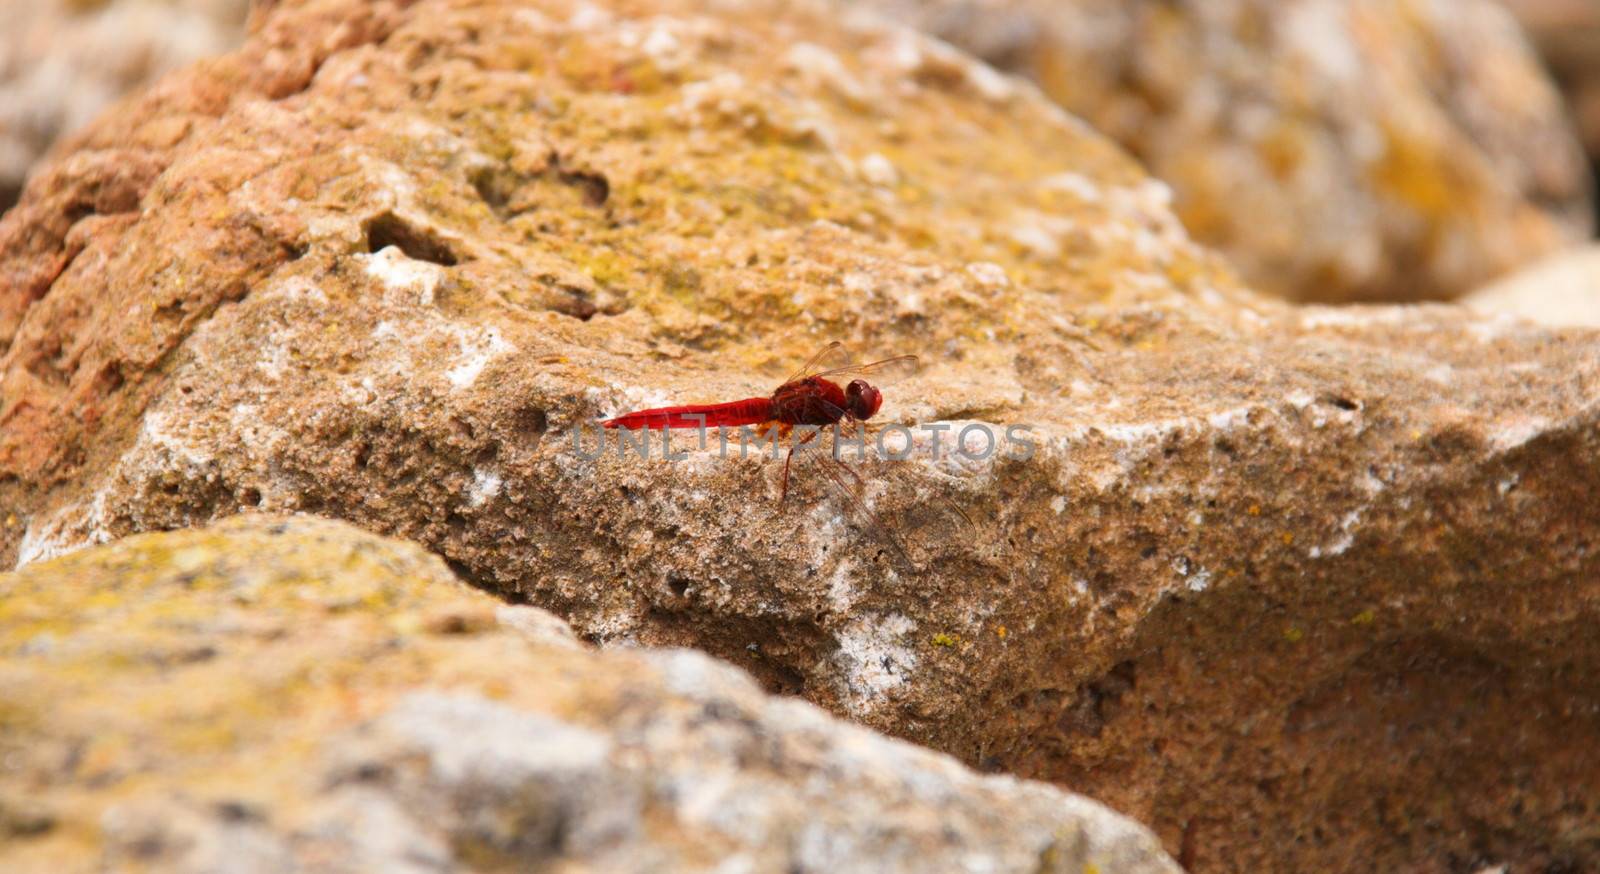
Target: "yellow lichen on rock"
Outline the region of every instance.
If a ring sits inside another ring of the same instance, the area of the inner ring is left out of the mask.
[[[6,702],[0,741],[8,766],[0,785],[0,807],[29,811],[56,824],[44,836],[8,844],[22,861],[89,857],[101,851],[92,827],[114,806],[160,788],[195,786],[203,803],[228,800],[247,805],[306,789],[300,758],[317,738],[371,715],[399,691],[428,673],[480,690],[496,659],[515,659],[526,644],[510,635],[477,644],[476,665],[451,663],[419,626],[407,633],[407,617],[444,606],[482,604],[488,599],[460,584],[438,559],[419,550],[357,534],[340,523],[239,518],[206,531],[137,536],[110,548],[79,553],[0,578],[0,695]]]
[[[894,872],[933,849],[1017,871],[1045,855],[1058,856],[1061,872],[1097,862],[1130,872],[1174,873],[1151,835],[1100,806],[1044,787],[973,775],[939,756],[837,724],[806,705],[768,699],[742,673],[693,653],[655,651],[601,654],[574,645],[559,620],[533,608],[504,606],[458,582],[437,556],[324,519],[243,516],[205,530],[144,535],[0,576],[0,863],[9,874],[103,870],[391,871],[420,863],[438,871],[573,865],[595,870],[711,870],[719,860],[742,856],[764,870],[814,866],[820,857],[797,833],[852,847],[829,860]],[[914,779],[943,793],[937,809],[905,815],[925,803],[884,779]],[[695,806],[721,792],[738,792],[737,806],[713,813]],[[816,767],[870,752],[878,764],[846,769]],[[819,812],[822,797],[841,813]]]
[[[1085,787],[1150,822],[1174,848],[1197,843],[1197,869],[1399,867],[1501,847],[1581,868],[1593,854],[1559,844],[1575,828],[1600,728],[1564,708],[1600,662],[1592,627],[1598,553],[1579,548],[1598,529],[1600,339],[1433,307],[1293,308],[1249,292],[1181,229],[1162,183],[1034,90],[930,39],[822,2],[303,0],[275,5],[245,47],[128,102],[64,147],[0,224],[0,505],[19,519],[0,530],[0,562],[30,564],[129,533],[191,526],[243,511],[315,512],[423,544],[482,589],[554,610],[595,640],[699,648],[741,665],[768,686],[983,765]],[[860,358],[919,353],[923,371],[887,388],[877,423],[946,428],[941,457],[921,427],[911,459],[863,461],[859,488],[804,475],[780,504],[782,465],[696,447],[672,464],[613,451],[591,458],[572,451],[581,427],[631,409],[762,396],[833,339]],[[471,608],[397,614],[388,632],[429,647],[491,634]],[[952,457],[949,437],[968,426],[1032,429],[1032,456]],[[186,121],[186,136],[161,148],[128,147],[136,130],[165,119]],[[185,741],[199,749],[225,744],[246,728],[223,719]],[[1397,675],[1425,685],[1413,709],[1383,693]],[[1261,213],[1260,232],[1294,242],[1300,225]],[[498,703],[518,685],[492,672],[479,697]],[[1389,829],[1393,816],[1440,822],[1427,834]],[[1242,39],[1271,34],[1270,17],[1241,19]],[[484,705],[419,704],[437,718]],[[1305,158],[1275,144],[1274,173]],[[1475,801],[1443,811],[1437,793]],[[90,759],[116,760],[113,736]],[[1382,622],[1348,622],[1378,604]]]

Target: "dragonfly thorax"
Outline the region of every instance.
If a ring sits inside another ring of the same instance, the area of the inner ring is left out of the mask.
[[[846,391],[827,379],[812,377],[784,384],[775,393],[772,399],[774,418],[789,425],[802,425],[822,427],[838,423],[847,415],[854,415]]]

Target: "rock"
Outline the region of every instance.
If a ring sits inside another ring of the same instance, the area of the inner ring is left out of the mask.
[[[1597,73],[1596,63],[1600,56],[1600,12],[1586,0],[1505,0],[1504,4],[1526,30],[1542,56],[1558,75]]]
[[[1463,303],[1480,312],[1509,314],[1554,327],[1575,327],[1600,328],[1600,248],[1591,247],[1556,256],[1538,263],[1472,294]]]
[[[1600,161],[1600,7],[1588,0],[1507,0],[1506,4],[1525,27],[1566,92],[1591,160]]]
[[[57,138],[84,125],[125,92],[200,58],[234,47],[242,38],[248,0],[31,0],[5,4],[6,27],[0,31],[0,213],[13,204],[28,171]]]
[[[0,234],[0,562],[31,561],[133,532],[180,527],[247,510],[313,511],[423,543],[482,588],[555,611],[589,641],[703,648],[779,690],[983,767],[1053,780],[1139,817],[1193,870],[1349,870],[1600,864],[1588,827],[1600,746],[1595,701],[1600,335],[1475,316],[1456,306],[1292,308],[1251,293],[1185,234],[1154,183],[1122,151],[1020,84],[938,43],[813,2],[708,6],[688,0],[449,4],[316,0],[280,6],[240,49],[111,112],[37,174]],[[782,464],[697,449],[677,463],[573,452],[578,425],[642,406],[762,395],[831,339],[862,355],[924,354],[924,372],[889,387],[879,423],[944,425],[1032,426],[1033,457],[933,458],[932,434],[919,430],[913,459],[860,464],[861,488],[802,469],[788,504],[777,505]]]
[[[1456,297],[1513,268],[1587,236],[1591,223],[1589,177],[1561,100],[1511,18],[1493,0],[1215,0],[1182,4],[1155,0],[875,0],[874,5],[1038,81],[1050,96],[1119,141],[1176,190],[1177,212],[1197,238],[1224,250],[1253,284],[1304,301],[1402,301]]]
[[[329,871],[579,870],[592,871],[1034,871],[1178,872],[1148,831],[1095,803],[1036,783],[971,773],[950,759],[837,721],[801,701],[766,696],[746,673],[682,649],[597,651],[574,646],[558,619],[533,607],[503,605],[460,584],[439,559],[410,544],[373,537],[340,522],[250,515],[206,529],[144,535],[0,576],[1,809],[9,815],[0,864],[6,870]],[[464,626],[440,628],[440,616],[483,617]]]

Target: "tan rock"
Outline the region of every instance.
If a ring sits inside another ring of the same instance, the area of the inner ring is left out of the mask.
[[[1484,313],[1513,315],[1554,327],[1600,328],[1600,248],[1593,247],[1562,254],[1540,262],[1472,294],[1463,301],[1468,307]]]
[[[1600,160],[1600,6],[1588,0],[1506,0],[1506,4],[1528,30],[1541,54],[1566,91],[1591,159]]]
[[[1561,100],[1511,18],[1493,0],[1218,0],[1177,4],[1152,0],[875,0],[874,5],[1037,80],[1049,95],[1123,144],[1176,190],[1178,215],[1198,238],[1222,249],[1257,286],[1300,301],[1409,300],[1457,297],[1495,276],[1586,236],[1591,223],[1588,174]]]
[[[1514,15],[1530,35],[1542,54],[1559,73],[1578,72],[1594,68],[1600,46],[1600,12],[1587,0],[1504,0],[1504,4]]]
[[[82,127],[123,94],[198,59],[234,47],[242,39],[248,0],[0,0],[0,144],[0,212],[13,204],[28,171],[58,137]]]
[[[1154,183],[1115,147],[1023,86],[937,43],[806,2],[713,7],[687,1],[387,3],[320,0],[282,7],[240,51],[173,80],[106,117],[37,176],[0,235],[0,561],[34,560],[129,532],[176,527],[248,509],[318,511],[426,544],[481,586],[556,610],[591,640],[697,646],[746,668],[765,684],[980,765],[1058,781],[1145,819],[1193,870],[1450,870],[1471,862],[1594,866],[1590,790],[1600,779],[1595,689],[1600,459],[1600,336],[1474,316],[1457,307],[1294,309],[1247,292],[1186,236]],[[812,351],[837,338],[862,355],[922,352],[924,373],[888,389],[882,422],[1035,427],[1032,460],[933,461],[926,433],[913,460],[860,466],[877,531],[813,474],[778,508],[780,465],[698,451],[678,464],[571,452],[578,424],[654,403],[732,399],[767,392]],[[129,147],[140,132],[182,125],[182,137]]]
[[[533,607],[503,605],[460,584],[439,559],[412,545],[373,537],[340,522],[250,515],[203,530],[144,535],[0,577],[0,867],[9,872],[123,870],[268,872],[518,870],[601,871],[853,871],[1178,872],[1152,834],[1095,803],[1036,783],[974,774],[948,758],[831,719],[803,701],[766,696],[743,671],[683,649],[598,652],[574,646],[561,620]],[[428,619],[442,613],[485,616],[482,623],[442,629]]]

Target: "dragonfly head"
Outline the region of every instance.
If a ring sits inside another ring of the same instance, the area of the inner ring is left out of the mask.
[[[881,392],[864,380],[857,379],[850,382],[846,389],[846,402],[847,410],[851,416],[859,420],[870,419],[879,409],[883,400]]]

